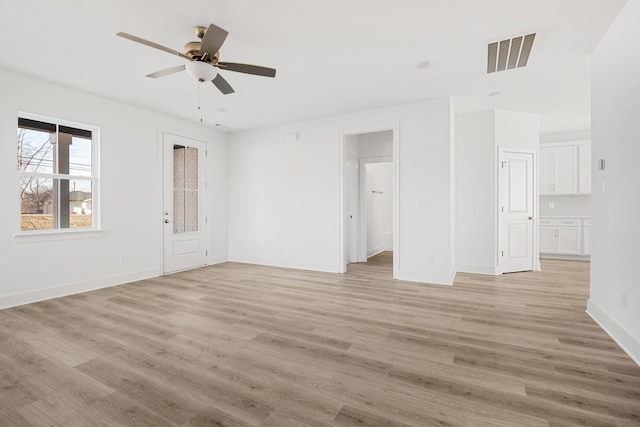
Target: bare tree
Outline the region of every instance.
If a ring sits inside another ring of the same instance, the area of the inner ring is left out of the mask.
[[[44,210],[43,208],[48,199],[52,197],[53,193],[53,189],[47,184],[47,180],[40,178],[30,178],[28,188],[24,190],[22,195],[23,211],[26,206],[30,206],[33,213],[42,214]]]
[[[54,148],[49,137],[45,138],[42,132],[35,132],[19,127],[17,136],[18,150],[18,170],[25,172],[40,172],[46,169],[53,172],[53,152]],[[42,213],[44,204],[48,198],[52,195],[53,189],[46,183],[51,181],[45,179],[32,176],[23,175],[20,182],[21,198],[23,203],[31,206],[35,213]]]

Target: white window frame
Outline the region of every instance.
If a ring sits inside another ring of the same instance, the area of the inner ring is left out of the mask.
[[[24,243],[59,240],[71,240],[98,237],[102,236],[101,222],[100,177],[100,129],[96,126],[25,112],[18,112],[17,118],[29,119],[52,124],[86,130],[91,132],[91,150],[92,154],[91,177],[54,173],[23,172],[17,169],[17,164],[14,163],[15,177],[15,183],[20,182],[20,177],[27,176],[36,176],[51,179],[71,179],[90,180],[92,184],[92,226],[80,228],[64,228],[40,230],[21,230],[21,207],[18,211],[18,216],[16,226],[18,231],[14,236],[17,243]],[[19,189],[17,187],[17,206],[21,206],[21,201]],[[15,159],[19,156],[15,145],[16,154]]]

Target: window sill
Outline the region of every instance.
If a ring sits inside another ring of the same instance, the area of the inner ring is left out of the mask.
[[[70,230],[46,230],[21,232],[14,235],[15,243],[31,243],[55,241],[74,240],[96,238],[102,237],[103,231],[99,229],[86,229]]]

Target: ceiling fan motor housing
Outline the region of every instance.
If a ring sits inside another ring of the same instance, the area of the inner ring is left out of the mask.
[[[190,58],[192,58],[192,59],[200,54],[201,41],[193,41],[186,43],[184,46],[184,54]]]

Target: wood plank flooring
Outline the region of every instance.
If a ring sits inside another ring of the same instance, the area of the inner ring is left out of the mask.
[[[459,274],[453,287],[433,286],[391,280],[391,254],[383,253],[366,264],[351,265],[347,274],[338,275],[229,263],[0,311],[0,426],[444,426],[640,426],[640,368],[584,313],[588,291],[589,263],[545,260],[542,271],[513,274],[496,277]]]

